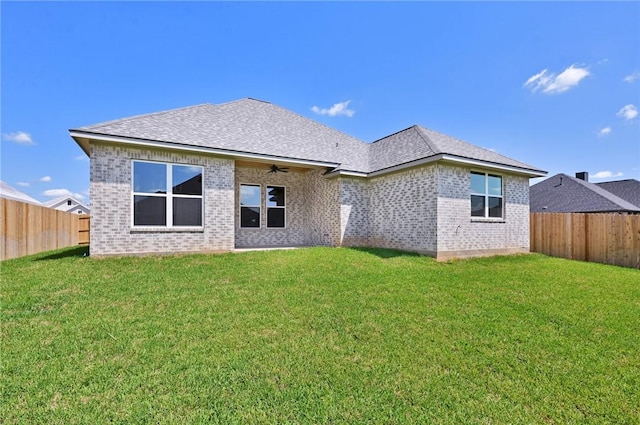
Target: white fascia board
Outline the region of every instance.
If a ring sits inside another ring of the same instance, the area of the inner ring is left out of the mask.
[[[348,171],[338,170],[325,174],[325,177],[332,178],[340,175],[362,177],[374,177],[419,166],[438,161],[443,161],[466,165],[470,165],[486,169],[491,169],[518,174],[523,174],[532,177],[542,177],[548,174],[542,171],[527,169],[501,164],[497,164],[484,161],[465,158],[452,155],[443,154],[439,154],[433,156],[406,163],[369,173],[363,173]]]
[[[358,177],[363,178],[369,177],[369,174],[367,173],[353,171],[343,170],[335,170],[324,174],[324,177],[329,178],[334,178],[340,176]]]
[[[524,174],[530,177],[543,177],[547,175],[547,172],[538,170],[528,169],[503,164],[499,164],[455,156],[452,155],[442,154],[440,160],[471,165],[483,168],[487,168],[519,174]]]
[[[334,168],[338,166],[338,163],[297,159],[263,154],[243,152],[209,147],[180,144],[128,138],[127,137],[99,135],[75,131],[70,131],[71,138],[80,138],[111,143],[119,143],[143,147],[167,149],[209,154],[236,158],[257,160],[261,161],[287,163],[287,164],[329,168]]]

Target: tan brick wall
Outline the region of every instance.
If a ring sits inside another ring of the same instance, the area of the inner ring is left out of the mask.
[[[96,256],[120,254],[230,250],[234,248],[233,189],[234,161],[208,156],[186,154],[159,150],[143,150],[98,143],[92,143],[91,148],[90,182],[91,204],[91,239],[90,244],[91,254]],[[204,213],[202,230],[185,232],[177,229],[138,230],[131,227],[132,202],[131,191],[131,180],[132,162],[135,159],[167,162],[203,166]]]

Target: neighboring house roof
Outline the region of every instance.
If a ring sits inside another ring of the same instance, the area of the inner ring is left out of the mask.
[[[564,174],[560,173],[530,187],[530,212],[537,212],[640,212],[640,208],[604,189],[598,185]]]
[[[611,193],[640,208],[640,181],[633,179],[623,180],[595,183],[600,187]]]
[[[353,172],[365,175],[427,158],[438,160],[478,161],[485,165],[506,166],[512,171],[533,176],[544,176],[545,172],[534,167],[440,133],[417,126],[412,127],[372,143],[365,142],[268,102],[247,98],[217,105],[207,104],[121,119],[70,130],[72,136],[88,155],[90,139],[129,143],[152,144],[158,142],[175,148],[196,147],[212,149],[212,153],[242,157],[253,155],[265,161],[307,161],[312,165],[324,166],[338,172]]]
[[[6,183],[4,181],[0,181],[0,197],[4,198],[38,205],[42,205],[41,202],[18,190],[10,186]]]
[[[66,195],[62,196],[46,202],[43,205],[49,208],[62,209],[66,211],[76,209],[79,207],[84,210],[89,211],[89,207],[79,200],[72,196]],[[70,199],[72,201],[72,205],[67,208],[58,208],[61,207],[66,207]]]

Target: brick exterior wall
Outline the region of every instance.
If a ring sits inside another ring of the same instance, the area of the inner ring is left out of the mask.
[[[306,172],[305,187],[307,210],[307,230],[305,240],[307,245],[316,245],[339,246],[341,239],[340,231],[341,227],[340,189],[339,178],[328,179],[323,176],[323,170],[314,170]]]
[[[234,160],[158,150],[143,150],[98,143],[92,143],[90,168],[91,220],[90,244],[91,254],[97,256],[123,254],[186,252],[229,250],[234,248],[233,202],[234,196]],[[132,210],[131,183],[132,163],[133,159],[167,162],[181,164],[204,166],[203,189],[204,206],[203,229],[198,231],[184,231],[177,229],[140,230],[132,228]]]
[[[339,244],[343,246],[369,246],[370,227],[369,222],[369,183],[366,179],[345,177],[339,179],[340,219],[340,233]]]
[[[440,259],[501,253],[529,252],[529,178],[503,173],[505,216],[501,220],[472,219],[470,213],[470,168],[442,163],[430,164],[367,179],[350,177],[325,178],[324,170],[294,171],[287,173],[268,173],[266,168],[235,167],[234,160],[160,150],[144,150],[92,142],[91,149],[91,255],[231,250],[235,248],[249,247],[317,245],[386,247],[418,252],[435,256]],[[204,166],[204,224],[202,229],[188,231],[162,228],[150,230],[134,229],[131,225],[131,162],[135,159]],[[241,183],[262,185],[261,229],[239,228],[239,189]],[[265,189],[267,185],[285,186],[286,193],[286,228],[266,228]]]
[[[369,203],[370,245],[374,247],[387,247],[413,251],[433,255],[436,249],[436,226],[437,222],[436,193],[436,174],[434,165],[428,165],[372,178],[369,182]]]
[[[503,195],[504,215],[503,219],[471,218],[470,206],[471,168],[452,165],[437,164],[438,179],[437,216],[437,250],[439,259],[505,253],[529,252],[529,182],[527,178],[498,172],[503,178]]]
[[[236,248],[251,247],[288,246],[299,246],[306,244],[306,205],[305,201],[306,189],[306,182],[305,173],[292,171],[286,172],[269,173],[266,166],[261,168],[237,167],[235,178],[235,211],[234,215],[235,223],[235,244]],[[240,228],[240,211],[239,196],[241,184],[261,184],[261,228]],[[285,187],[285,228],[267,228],[267,219],[265,193],[267,185],[281,186]]]

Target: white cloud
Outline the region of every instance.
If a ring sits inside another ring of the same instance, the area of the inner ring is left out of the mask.
[[[600,129],[598,133],[599,136],[605,136],[610,134],[612,130],[611,127],[605,127],[601,129]]]
[[[624,77],[623,81],[628,83],[632,83],[636,80],[640,79],[640,73],[639,71],[635,71],[630,74]]]
[[[615,174],[610,171],[599,171],[590,177],[598,179],[611,178],[619,177],[624,176],[622,172],[615,173]]]
[[[40,182],[51,182],[52,180],[53,179],[49,176],[44,176],[39,179]]]
[[[348,109],[348,106],[351,100],[346,101],[334,104],[331,108],[325,109],[327,108],[321,108],[314,106],[310,109],[315,113],[320,115],[337,116],[342,115],[350,117],[354,115],[356,111],[352,109]]]
[[[559,74],[556,74],[545,69],[539,73],[532,76],[524,83],[524,87],[530,88],[534,93],[541,89],[543,93],[552,94],[562,93],[578,85],[581,80],[590,75],[588,68],[584,67],[576,67],[575,65],[571,65]]]
[[[30,185],[30,183],[26,182],[17,182],[16,184],[19,186],[25,187],[29,187]]]
[[[74,157],[74,160],[82,161],[90,159],[85,155],[83,153],[82,155],[78,155]]]
[[[638,111],[636,107],[632,104],[628,104],[623,107],[618,111],[617,116],[623,117],[624,118],[628,120],[632,120],[633,119],[638,115]]]
[[[27,145],[31,145],[35,144],[30,134],[22,131],[18,131],[11,133],[3,133],[2,136],[3,140],[14,142],[20,144]]]
[[[54,197],[71,196],[76,198],[80,200],[84,199],[86,197],[82,194],[78,193],[74,193],[70,191],[67,189],[51,189],[43,192],[43,196]]]

